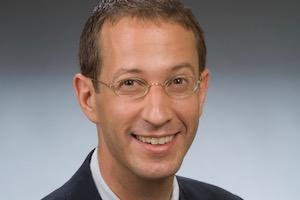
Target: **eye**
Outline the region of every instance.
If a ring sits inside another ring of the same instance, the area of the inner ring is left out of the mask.
[[[121,85],[129,86],[133,86],[135,84],[135,80],[129,79],[127,80],[125,80],[121,81]]]
[[[145,81],[142,80],[137,78],[127,78],[129,79],[124,79],[117,82],[115,89],[116,89],[122,92],[123,90],[124,92],[131,91],[138,91],[142,90],[145,86],[146,85]]]
[[[129,79],[120,80],[117,84],[119,88],[122,87],[138,87],[143,86],[145,85],[145,81],[142,80],[137,78],[127,78]]]
[[[184,78],[180,77],[173,79],[172,82],[174,84],[184,84],[185,81]]]
[[[171,79],[169,83],[169,86],[175,86],[175,87],[187,85],[189,84],[189,82],[188,78],[184,77],[176,77],[172,79]]]
[[[144,80],[136,78],[126,78],[128,79],[124,79],[117,82],[114,87],[115,92],[119,95],[127,95],[132,96],[142,94],[144,93],[147,83]]]
[[[182,75],[178,75],[180,76],[174,76],[176,77],[172,78],[167,82],[166,87],[166,91],[171,95],[179,95],[177,96],[183,95],[192,89],[193,81],[191,77]]]

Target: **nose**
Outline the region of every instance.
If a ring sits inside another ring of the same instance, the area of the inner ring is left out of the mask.
[[[168,96],[164,91],[164,89],[158,84],[153,84],[149,89],[148,93],[144,98],[144,107],[142,113],[142,117],[144,121],[155,127],[161,127],[171,121],[173,113],[171,106],[170,98]]]

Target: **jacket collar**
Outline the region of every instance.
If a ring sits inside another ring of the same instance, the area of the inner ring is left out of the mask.
[[[76,200],[89,199],[98,200],[102,200],[98,192],[92,177],[92,175],[89,167],[92,154],[94,150],[89,153],[87,157],[81,166],[68,182],[67,182],[65,186],[69,188],[68,192],[66,195],[66,199]]]
[[[66,199],[79,200],[85,199],[102,200],[97,189],[93,179],[92,176],[90,169],[90,161],[93,153],[95,149],[90,152],[85,160],[81,166],[77,171],[65,185],[65,186],[69,188],[68,192],[66,195]],[[179,182],[180,196],[180,200],[187,200],[186,196],[181,184],[181,177],[177,176],[178,184]]]

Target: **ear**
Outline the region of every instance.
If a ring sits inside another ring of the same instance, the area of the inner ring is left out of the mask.
[[[73,81],[73,85],[77,99],[82,110],[89,120],[95,123],[99,122],[98,121],[96,109],[96,93],[91,80],[85,76],[79,73],[74,76]]]
[[[200,105],[200,113],[202,113],[203,106],[205,101],[208,89],[209,83],[210,74],[208,69],[204,69],[204,71],[200,74],[201,78],[200,88],[199,89]]]

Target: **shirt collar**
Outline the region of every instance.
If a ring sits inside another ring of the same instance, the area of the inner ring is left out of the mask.
[[[98,191],[100,195],[103,200],[120,200],[117,196],[117,195],[112,192],[112,191],[106,183],[102,176],[100,171],[98,159],[97,154],[97,148],[96,148],[92,155],[90,164],[90,168],[94,182]],[[174,176],[173,185],[173,190],[171,200],[179,200],[179,187],[178,182],[176,176]]]

